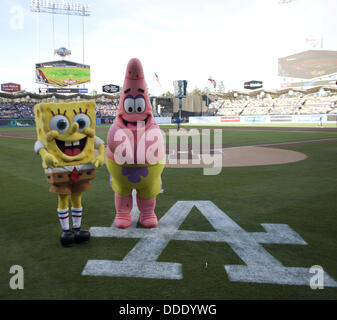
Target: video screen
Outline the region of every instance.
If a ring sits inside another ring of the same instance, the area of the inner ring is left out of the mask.
[[[317,50],[311,50],[299,53],[287,57],[279,58],[278,71],[278,75],[283,77],[300,78],[305,79],[309,79],[326,76],[337,72],[337,51]]]
[[[62,60],[64,61],[56,61],[41,63],[36,63],[36,82],[42,84],[64,87],[82,84],[90,82],[90,66],[88,65],[73,62]]]

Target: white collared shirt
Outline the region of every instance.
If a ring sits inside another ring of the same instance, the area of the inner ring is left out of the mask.
[[[46,174],[51,173],[60,173],[69,172],[71,173],[76,166],[77,171],[85,170],[89,170],[94,169],[94,166],[91,164],[78,164],[80,165],[72,166],[67,166],[44,169]]]

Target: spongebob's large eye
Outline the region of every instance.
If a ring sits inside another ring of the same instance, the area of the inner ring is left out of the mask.
[[[77,122],[79,126],[79,131],[82,132],[85,128],[90,127],[91,123],[89,116],[85,114],[80,114],[82,113],[78,114],[73,118],[73,123]]]
[[[61,134],[65,133],[68,130],[69,126],[69,121],[65,116],[61,115],[56,115],[51,118],[50,123],[49,125],[51,130],[55,130],[57,131]]]
[[[133,113],[135,109],[135,100],[131,97],[127,97],[124,101],[124,108],[127,113]]]
[[[145,101],[143,97],[137,97],[135,101],[135,109],[137,113],[141,113],[144,112],[145,108]]]

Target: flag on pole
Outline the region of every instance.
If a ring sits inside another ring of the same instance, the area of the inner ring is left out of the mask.
[[[211,82],[212,82],[213,85],[215,89],[216,87],[216,81],[210,77],[207,79]]]
[[[158,75],[155,73],[154,74],[154,82],[155,80],[160,88],[161,86]]]

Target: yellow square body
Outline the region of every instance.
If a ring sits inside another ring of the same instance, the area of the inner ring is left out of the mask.
[[[84,101],[82,102],[58,103],[41,103],[34,106],[34,111],[37,135],[37,139],[43,143],[48,153],[52,154],[58,161],[57,167],[71,165],[88,164],[95,158],[94,145],[96,116],[95,105],[95,101]]]

